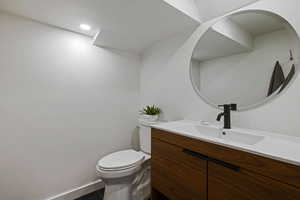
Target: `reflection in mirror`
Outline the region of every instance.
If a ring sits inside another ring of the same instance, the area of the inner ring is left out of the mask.
[[[193,53],[190,65],[190,74],[195,91],[208,103],[216,107],[220,104],[230,103],[234,103],[238,104],[238,110],[245,110],[255,107],[264,103],[276,96],[292,82],[298,70],[299,50],[299,40],[295,31],[284,19],[276,15],[266,12],[248,11],[229,16],[220,20],[215,24],[201,37],[196,46]]]

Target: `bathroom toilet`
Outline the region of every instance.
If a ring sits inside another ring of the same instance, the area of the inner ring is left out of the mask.
[[[97,172],[105,184],[105,189],[104,200],[145,200],[150,198],[151,188],[150,183],[150,179],[151,137],[151,128],[145,125],[140,125],[139,132],[140,147],[140,151],[129,149],[112,153],[100,159],[97,165]]]

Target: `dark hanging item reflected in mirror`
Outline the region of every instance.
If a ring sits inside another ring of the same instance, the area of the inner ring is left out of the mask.
[[[271,79],[267,96],[269,96],[273,94],[277,89],[281,87],[285,80],[285,78],[284,73],[280,64],[278,60],[275,65],[273,73]]]
[[[290,82],[293,78],[296,72],[296,69],[294,63],[293,65],[283,84],[279,92],[278,93],[282,92]]]
[[[290,61],[293,61],[294,60],[292,50],[288,51],[290,52]]]
[[[251,10],[239,12],[224,17],[208,28],[206,32],[201,34],[193,52],[190,63],[190,78],[195,92],[207,103],[215,108],[219,105],[234,102],[239,105],[238,111],[248,110],[262,105],[274,98],[278,96],[279,92],[285,90],[296,76],[298,71],[298,63],[300,55],[300,42],[297,34],[293,27],[283,18],[273,13],[266,11]]]

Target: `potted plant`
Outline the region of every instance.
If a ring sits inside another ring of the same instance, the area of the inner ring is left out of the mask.
[[[158,121],[159,115],[161,113],[161,109],[158,107],[154,105],[150,106],[147,106],[143,108],[140,112],[143,117],[143,120],[149,122],[154,122]]]

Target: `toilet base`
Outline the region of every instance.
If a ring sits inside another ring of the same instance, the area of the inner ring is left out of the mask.
[[[104,200],[131,200],[131,196],[132,186],[131,182],[132,182],[131,178],[124,178],[129,180],[125,181],[123,179],[121,183],[106,183],[104,196]],[[117,181],[116,179],[115,181]]]
[[[104,200],[148,200],[150,197],[151,190],[150,177],[150,166],[147,167],[132,176],[124,177],[123,178],[115,179],[104,180],[105,186]]]

